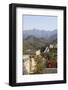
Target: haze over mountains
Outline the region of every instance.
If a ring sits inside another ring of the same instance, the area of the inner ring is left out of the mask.
[[[42,30],[32,29],[34,30],[25,30],[23,31],[23,35],[24,39],[25,39],[30,36],[32,36],[38,38],[42,38],[49,39],[51,37],[55,38],[54,37],[56,38],[57,36],[57,30],[50,31]]]

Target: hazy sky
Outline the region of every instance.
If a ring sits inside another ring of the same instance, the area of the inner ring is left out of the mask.
[[[55,16],[36,16],[28,15],[24,15],[23,18],[23,24],[24,22],[23,26],[24,30],[30,30],[34,29],[45,30],[51,30],[49,31],[57,29],[57,17]]]

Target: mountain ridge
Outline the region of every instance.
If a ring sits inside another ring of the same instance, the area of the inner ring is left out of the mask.
[[[57,30],[56,29],[51,31],[43,30],[38,30],[34,29],[36,30],[24,30],[23,33],[23,37],[26,38],[29,36],[34,36],[38,38],[50,38],[52,35],[57,34]]]

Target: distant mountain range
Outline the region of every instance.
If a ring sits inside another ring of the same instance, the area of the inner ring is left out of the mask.
[[[42,30],[32,29],[34,30],[24,30],[23,32],[24,38],[27,38],[29,36],[33,36],[37,38],[46,38],[47,39],[54,35],[57,35],[57,30],[50,31]]]
[[[46,46],[48,44],[53,43],[57,43],[57,30],[50,31],[42,30],[24,30],[23,33],[23,40],[24,38],[23,43],[24,51],[25,53],[28,49],[35,50],[42,47]]]

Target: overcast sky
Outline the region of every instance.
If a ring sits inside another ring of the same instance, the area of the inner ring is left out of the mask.
[[[28,15],[24,15],[22,19],[24,20],[22,20],[24,24],[23,25],[24,30],[29,30],[36,29],[43,30],[47,30],[51,31],[57,29],[57,17],[55,16],[36,16]]]

